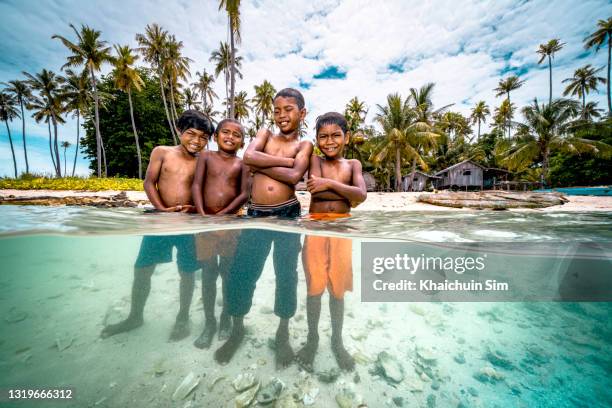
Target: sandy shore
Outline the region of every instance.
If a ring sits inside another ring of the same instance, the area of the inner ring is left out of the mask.
[[[352,211],[476,211],[472,210],[444,207],[417,202],[417,198],[421,193],[413,192],[389,193],[369,192],[366,201]],[[543,209],[515,209],[510,211],[531,211],[542,212],[561,211],[580,212],[603,211],[612,211],[612,197],[584,196],[567,196],[568,203]],[[29,198],[38,197],[87,197],[96,196],[109,197],[122,192],[118,191],[107,191],[91,192],[64,190],[60,191],[54,190],[0,190],[0,198],[17,197]],[[136,202],[147,201],[146,193],[139,191],[126,191],[128,199]],[[296,194],[303,208],[308,208],[311,194],[301,191]]]

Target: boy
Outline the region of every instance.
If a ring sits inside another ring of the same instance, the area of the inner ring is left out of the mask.
[[[215,137],[218,147],[216,152],[206,151],[199,155],[192,187],[192,194],[197,212],[201,215],[220,215],[237,213],[248,198],[249,169],[236,154],[241,147],[244,139],[244,130],[239,121],[232,119],[224,119],[217,126]],[[205,328],[193,344],[199,348],[209,348],[218,325],[214,315],[217,276],[222,275],[223,309],[220,317],[219,340],[226,340],[229,336],[231,321],[227,313],[225,289],[226,274],[232,261],[237,239],[237,230],[223,230],[196,234],[196,256],[202,267],[202,296],[205,318]]]
[[[198,154],[206,145],[210,136],[214,131],[212,124],[203,114],[194,110],[186,110],[176,123],[180,134],[180,144],[176,146],[158,146],[152,151],[144,182],[144,189],[150,201],[157,211],[168,212],[194,212],[191,189]],[[170,235],[168,236],[145,236],[142,241],[139,254],[135,264],[130,313],[127,319],[104,328],[100,336],[104,338],[140,327],[143,323],[143,311],[151,287],[151,277],[157,264],[171,262],[173,246],[177,248],[177,262],[180,275],[180,309],[170,336],[170,341],[177,341],[189,335],[189,312],[194,286],[194,273],[199,267],[195,257],[195,249],[192,235]]]
[[[230,360],[243,340],[244,334],[243,318],[250,310],[256,283],[261,275],[265,261],[274,242],[273,258],[276,280],[275,303],[274,310],[280,321],[276,334],[275,354],[277,368],[287,366],[293,359],[294,355],[289,343],[288,322],[295,312],[297,304],[296,292],[297,286],[297,260],[301,248],[300,235],[275,231],[248,229],[242,232],[233,265],[227,279],[228,311],[232,319],[233,326],[230,337],[224,345],[215,352],[215,359],[223,365]],[[253,174],[251,202],[248,208],[248,215],[255,217],[274,216],[292,218],[300,216],[301,208],[295,194],[295,186],[305,174],[313,148],[310,141],[299,141],[299,127],[306,114],[304,99],[300,92],[294,89],[287,88],[278,92],[274,98],[274,120],[280,131],[279,134],[273,134],[268,130],[263,129],[258,132],[256,138],[251,142],[244,155],[244,163],[250,167]]]
[[[321,306],[321,296],[327,286],[329,294],[329,304],[332,332],[331,341],[333,353],[341,370],[352,370],[355,362],[343,345],[342,332],[344,306],[343,299],[345,291],[352,290],[352,243],[349,238],[309,236],[305,238],[302,256],[308,289],[307,306],[308,335],[306,344],[297,354],[296,359],[302,368],[309,372],[313,371],[313,363],[319,340],[318,328]],[[311,194],[310,216],[315,219],[331,219],[349,215],[351,206],[355,206],[364,201],[367,193],[360,162],[356,160],[347,160],[342,157],[343,149],[351,136],[347,133],[347,122],[342,114],[331,112],[318,117],[316,124],[316,143],[324,157],[313,156],[310,161],[309,176],[306,187]]]

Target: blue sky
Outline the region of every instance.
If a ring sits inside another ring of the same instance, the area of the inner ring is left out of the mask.
[[[253,97],[253,86],[267,79],[278,89],[289,86],[301,88],[305,96],[309,113],[306,121],[313,124],[316,116],[328,111],[342,111],[347,101],[357,95],[369,108],[367,122],[373,118],[377,104],[384,104],[388,94],[394,92],[407,95],[409,88],[435,81],[434,104],[438,106],[454,103],[453,110],[467,114],[477,101],[484,100],[493,108],[501,103],[493,91],[501,77],[516,73],[527,83],[512,94],[512,100],[520,107],[537,98],[544,101],[548,96],[548,74],[546,64],[538,65],[537,45],[558,37],[567,44],[555,57],[553,71],[553,95],[561,96],[563,79],[571,76],[576,68],[588,64],[600,67],[607,63],[605,49],[596,54],[584,51],[582,39],[594,30],[597,20],[608,17],[612,8],[606,0],[564,1],[438,1],[301,1],[244,0],[241,7],[242,37],[239,52],[243,57],[243,78],[236,86]],[[191,72],[213,69],[208,56],[227,38],[226,19],[218,9],[218,1],[154,0],[145,1],[123,0],[88,1],[64,0],[3,0],[0,5],[0,82],[21,78],[21,71],[37,72],[44,68],[59,71],[68,52],[59,42],[50,38],[53,33],[73,37],[69,24],[86,24],[102,31],[102,37],[110,44],[120,43],[135,46],[134,34],[144,31],[145,24],[157,22],[183,42],[185,55],[192,59]],[[51,173],[46,126],[36,124],[27,114],[26,128],[31,171]],[[6,129],[3,123],[0,129],[0,176],[12,174],[12,162]],[[20,172],[24,170],[20,120],[10,124]],[[69,120],[60,130],[60,139],[75,143],[76,122]],[[605,109],[605,91],[601,86],[600,93],[587,96]],[[80,175],[88,174],[87,163],[81,159],[76,168]],[[225,95],[221,76],[217,82],[217,95]],[[74,152],[69,150],[69,163]]]

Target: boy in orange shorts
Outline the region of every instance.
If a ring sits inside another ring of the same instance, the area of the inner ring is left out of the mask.
[[[318,328],[321,306],[321,297],[326,287],[330,294],[329,303],[332,331],[331,342],[332,350],[341,369],[351,371],[354,367],[354,361],[343,345],[342,332],[344,309],[344,292],[352,289],[352,240],[343,238],[314,236],[310,235],[305,238],[302,255],[308,290],[307,305],[308,335],[306,345],[296,354],[296,359],[302,368],[311,373],[319,339]],[[312,219],[325,220],[349,216],[350,208],[359,204],[366,199],[366,186],[363,178],[361,165],[358,160],[347,160],[342,157],[343,149],[350,137],[347,131],[347,122],[342,114],[331,112],[318,117],[316,124],[316,143],[325,157],[311,156],[307,189],[312,194],[309,212]]]

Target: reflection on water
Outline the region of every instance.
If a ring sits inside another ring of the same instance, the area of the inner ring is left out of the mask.
[[[495,232],[516,234],[518,240],[544,236],[559,240],[578,237],[587,241],[610,241],[610,215],[592,214],[554,218],[539,214],[484,214],[476,218],[462,214],[400,214],[384,219],[380,214],[362,215],[329,223],[301,220],[296,224],[280,222],[278,230],[260,229],[214,230],[214,224],[194,218],[192,226],[156,235],[175,219],[160,217],[161,226],[132,211],[103,212],[100,218],[84,219],[79,212],[59,214],[60,228],[73,229],[72,235],[35,234],[6,236],[0,240],[0,303],[2,314],[0,342],[0,387],[73,387],[75,400],[45,406],[149,407],[188,406],[224,407],[255,400],[261,403],[276,398],[276,407],[391,406],[485,407],[492,406],[609,406],[612,402],[608,390],[612,368],[611,303],[365,303],[360,301],[360,242],[365,237],[439,240],[483,240]],[[231,322],[245,325],[229,353],[219,353],[237,331]],[[13,209],[12,222],[25,215]],[[138,234],[119,234],[122,226]],[[241,221],[233,220],[230,226],[240,226]],[[38,406],[30,401],[18,406]]]

